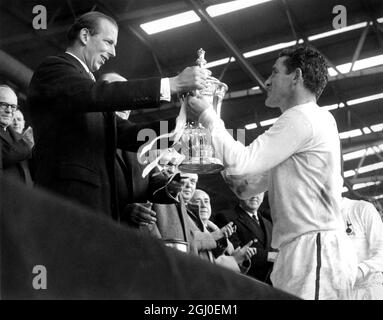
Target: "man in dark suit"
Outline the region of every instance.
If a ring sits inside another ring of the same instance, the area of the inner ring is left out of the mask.
[[[99,12],[90,12],[80,17],[68,31],[69,46],[64,54],[47,58],[36,70],[31,81],[28,94],[28,109],[35,135],[34,165],[36,185],[44,187],[87,206],[98,212],[113,216],[117,221],[119,217],[118,197],[128,189],[123,179],[115,179],[123,175],[122,170],[116,158],[116,148],[134,151],[144,142],[137,142],[137,133],[143,129],[153,129],[159,132],[159,123],[143,124],[134,124],[115,116],[115,111],[120,110],[158,107],[161,101],[169,101],[172,93],[203,88],[206,74],[198,67],[187,68],[176,77],[168,78],[154,78],[130,81],[95,81],[93,74],[110,58],[115,56],[115,47],[117,43],[118,27],[113,19]]]
[[[230,238],[235,248],[239,246],[243,246],[251,240],[254,240],[253,245],[257,250],[256,254],[252,257],[251,264],[248,274],[261,281],[270,283],[269,276],[272,270],[273,263],[271,262],[275,259],[276,253],[271,247],[271,243],[272,225],[270,221],[265,218],[257,211],[262,202],[264,193],[256,195],[247,200],[239,200],[239,204],[233,209],[223,211],[214,216],[214,220],[219,227],[225,225],[232,220],[238,229]]]
[[[0,242],[1,271],[0,276],[0,293],[2,299],[186,299],[294,299],[293,296],[256,281],[210,264],[199,259],[180,253],[173,249],[164,247],[160,242],[128,229],[123,228],[103,216],[96,216],[91,211],[36,188],[28,189],[19,183],[2,177],[0,172],[0,223],[1,227]]]
[[[0,139],[2,143],[2,158],[3,172],[5,176],[11,176],[19,181],[24,183],[29,186],[32,186],[32,181],[28,161],[31,157],[31,147],[32,149],[31,141],[28,141],[26,137],[16,132],[12,127],[13,118],[17,108],[18,100],[15,92],[8,86],[4,85],[0,85]]]

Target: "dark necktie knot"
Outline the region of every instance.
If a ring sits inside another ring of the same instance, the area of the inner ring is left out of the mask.
[[[252,217],[259,225],[259,220],[257,215],[255,212],[252,216]]]

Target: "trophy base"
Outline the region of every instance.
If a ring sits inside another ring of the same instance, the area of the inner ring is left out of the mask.
[[[223,170],[225,168],[224,167],[218,159],[211,158],[211,159],[202,159],[197,158],[197,161],[193,160],[187,160],[182,162],[179,166],[179,170],[187,173],[206,174],[210,174],[217,173]]]

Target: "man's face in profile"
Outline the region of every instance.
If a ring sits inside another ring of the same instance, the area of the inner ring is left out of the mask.
[[[292,93],[293,87],[293,82],[294,72],[288,74],[287,69],[284,63],[287,57],[283,56],[278,58],[272,68],[272,72],[268,79],[267,79],[265,83],[267,91],[267,97],[265,101],[266,106],[273,108],[279,108],[284,107],[287,103]]]
[[[100,19],[98,23],[97,31],[93,36],[88,32],[87,36],[87,40],[85,50],[85,62],[89,68],[91,72],[94,72],[100,69],[100,68],[110,57],[114,57],[116,55],[115,50],[115,46],[117,45],[118,29],[113,23],[108,20],[104,19]]]

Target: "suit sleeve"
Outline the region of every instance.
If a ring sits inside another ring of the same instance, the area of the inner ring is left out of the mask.
[[[60,57],[53,57],[47,59],[38,69],[35,73],[32,79],[28,94],[29,101],[37,108],[49,108],[50,112],[97,112],[102,111],[131,110],[143,108],[151,108],[158,107],[160,103],[160,78],[153,78],[125,81],[112,82],[102,81],[94,83],[88,76],[81,72],[74,66]],[[61,103],[57,103],[57,98],[61,99]]]
[[[2,146],[2,158],[3,166],[5,167],[17,164],[21,161],[31,158],[31,150],[27,144],[24,140],[19,140],[15,141],[15,139],[12,144],[3,141]]]

